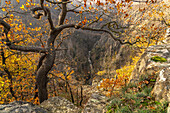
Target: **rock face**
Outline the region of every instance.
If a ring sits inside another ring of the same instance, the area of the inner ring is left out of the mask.
[[[152,76],[156,75],[159,77],[157,77],[155,85],[151,93],[151,94],[156,97],[154,98],[158,101],[162,101],[160,102],[166,101],[170,102],[170,90],[169,92],[170,86],[170,29],[167,29],[167,33],[166,34],[165,39],[161,45],[150,46],[141,57],[136,66],[130,78],[130,83],[135,83],[136,85],[139,81],[141,77],[145,77],[145,75]]]
[[[157,75],[158,77],[156,81],[156,83],[153,89],[152,94],[152,95],[156,97],[154,98],[158,101],[164,101],[162,100],[170,101],[170,91],[169,93],[170,79],[170,44],[167,44],[163,45],[157,45],[149,47],[138,62],[130,78],[130,83],[134,83],[136,84],[139,82],[140,78],[144,77],[145,75],[152,76]],[[164,59],[159,61],[155,60],[154,62],[154,58],[159,58]]]
[[[144,75],[154,75],[154,74],[159,72],[160,70],[165,69],[170,67],[170,45],[168,44],[164,44],[166,45],[160,45],[150,46],[141,57],[137,64],[136,65],[135,69],[134,69],[130,78],[130,82],[133,83],[138,83],[140,78]],[[156,56],[159,56],[160,58],[164,58],[168,61],[162,62],[160,61],[156,62],[152,60],[151,59]]]
[[[156,83],[151,93],[155,98],[155,100],[163,102],[166,101],[170,102],[170,90],[169,92],[170,86],[170,66],[169,68],[163,69],[161,70],[158,77],[156,81]]]
[[[99,93],[96,93],[92,94],[92,95],[90,99],[89,99],[83,111],[81,112],[84,113],[105,113],[106,111],[106,106],[108,102],[107,103],[108,98],[106,96],[98,94]]]
[[[0,105],[0,113],[48,113],[47,110],[43,109],[40,107],[34,105],[28,102],[19,101],[15,101],[13,102],[9,103],[11,104],[5,105]]]
[[[45,109],[48,110],[49,113],[80,113],[80,109],[78,108],[72,103],[66,99],[62,97],[54,97],[50,98],[42,103],[41,104],[40,106]]]

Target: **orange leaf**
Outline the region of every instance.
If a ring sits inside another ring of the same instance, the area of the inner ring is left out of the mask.
[[[101,17],[99,21],[103,21],[103,17],[102,19]]]

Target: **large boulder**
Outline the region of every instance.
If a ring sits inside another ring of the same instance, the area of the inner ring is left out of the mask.
[[[46,110],[42,108],[32,104],[32,103],[20,101],[15,101],[13,102],[9,103],[11,104],[5,105],[0,105],[0,113],[48,113],[47,110]]]
[[[40,106],[45,109],[49,111],[47,112],[54,113],[79,113],[80,111],[80,109],[78,108],[72,103],[66,99],[62,97],[57,96],[55,97],[49,98],[49,99],[43,102],[42,102]]]

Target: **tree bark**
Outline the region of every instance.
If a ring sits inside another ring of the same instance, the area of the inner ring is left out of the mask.
[[[44,60],[44,61],[40,68],[38,69],[37,73],[36,82],[37,80],[36,84],[37,83],[38,90],[39,100],[41,104],[43,101],[48,99],[48,93],[47,89],[48,77],[47,78],[48,73],[51,69],[53,66],[55,58],[55,52],[49,53],[51,52],[49,52]]]
[[[47,41],[47,45],[48,51],[46,54],[45,58],[43,60],[45,61],[42,61],[42,64],[37,71],[36,81],[38,89],[38,94],[40,103],[44,102],[43,101],[48,99],[48,92],[47,88],[48,78],[48,73],[52,68],[55,60],[56,52],[54,45],[54,42],[56,38],[59,34],[61,31],[62,30],[55,31],[55,29],[50,32],[50,36]]]
[[[50,71],[53,66],[55,59],[56,53],[54,45],[54,42],[56,38],[64,28],[58,29],[53,27],[53,23],[51,19],[51,14],[52,13],[48,12],[48,19],[51,26],[51,29],[50,36],[47,41],[47,44],[48,52],[47,52],[43,62],[42,63],[42,64],[38,70],[37,72],[36,81],[38,89],[38,94],[40,103],[44,102],[43,101],[48,99],[48,92],[47,88],[48,78],[48,72]],[[62,3],[62,10],[59,16],[58,26],[63,25],[63,23],[65,19],[67,11],[66,3]],[[62,0],[62,2],[68,1],[66,0]]]

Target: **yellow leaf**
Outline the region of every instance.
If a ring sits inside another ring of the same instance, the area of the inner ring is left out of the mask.
[[[91,4],[89,7],[90,11],[92,8]]]
[[[20,9],[24,10],[24,6],[23,4],[21,8],[20,6]]]
[[[83,10],[84,8],[82,5],[81,9]]]
[[[12,14],[9,16],[12,18],[15,16]]]
[[[9,37],[10,37],[10,34],[6,35]]]
[[[100,18],[100,21],[103,21],[103,18]]]
[[[22,25],[19,25],[19,28],[22,28]]]
[[[70,75],[74,73],[74,71],[73,69],[70,73]]]
[[[4,8],[2,8],[2,11],[6,11],[6,9]]]
[[[15,0],[19,3],[21,1],[17,0]]]
[[[22,59],[18,58],[17,57],[16,61],[20,61]]]
[[[69,67],[66,69],[70,70],[72,68]]]

